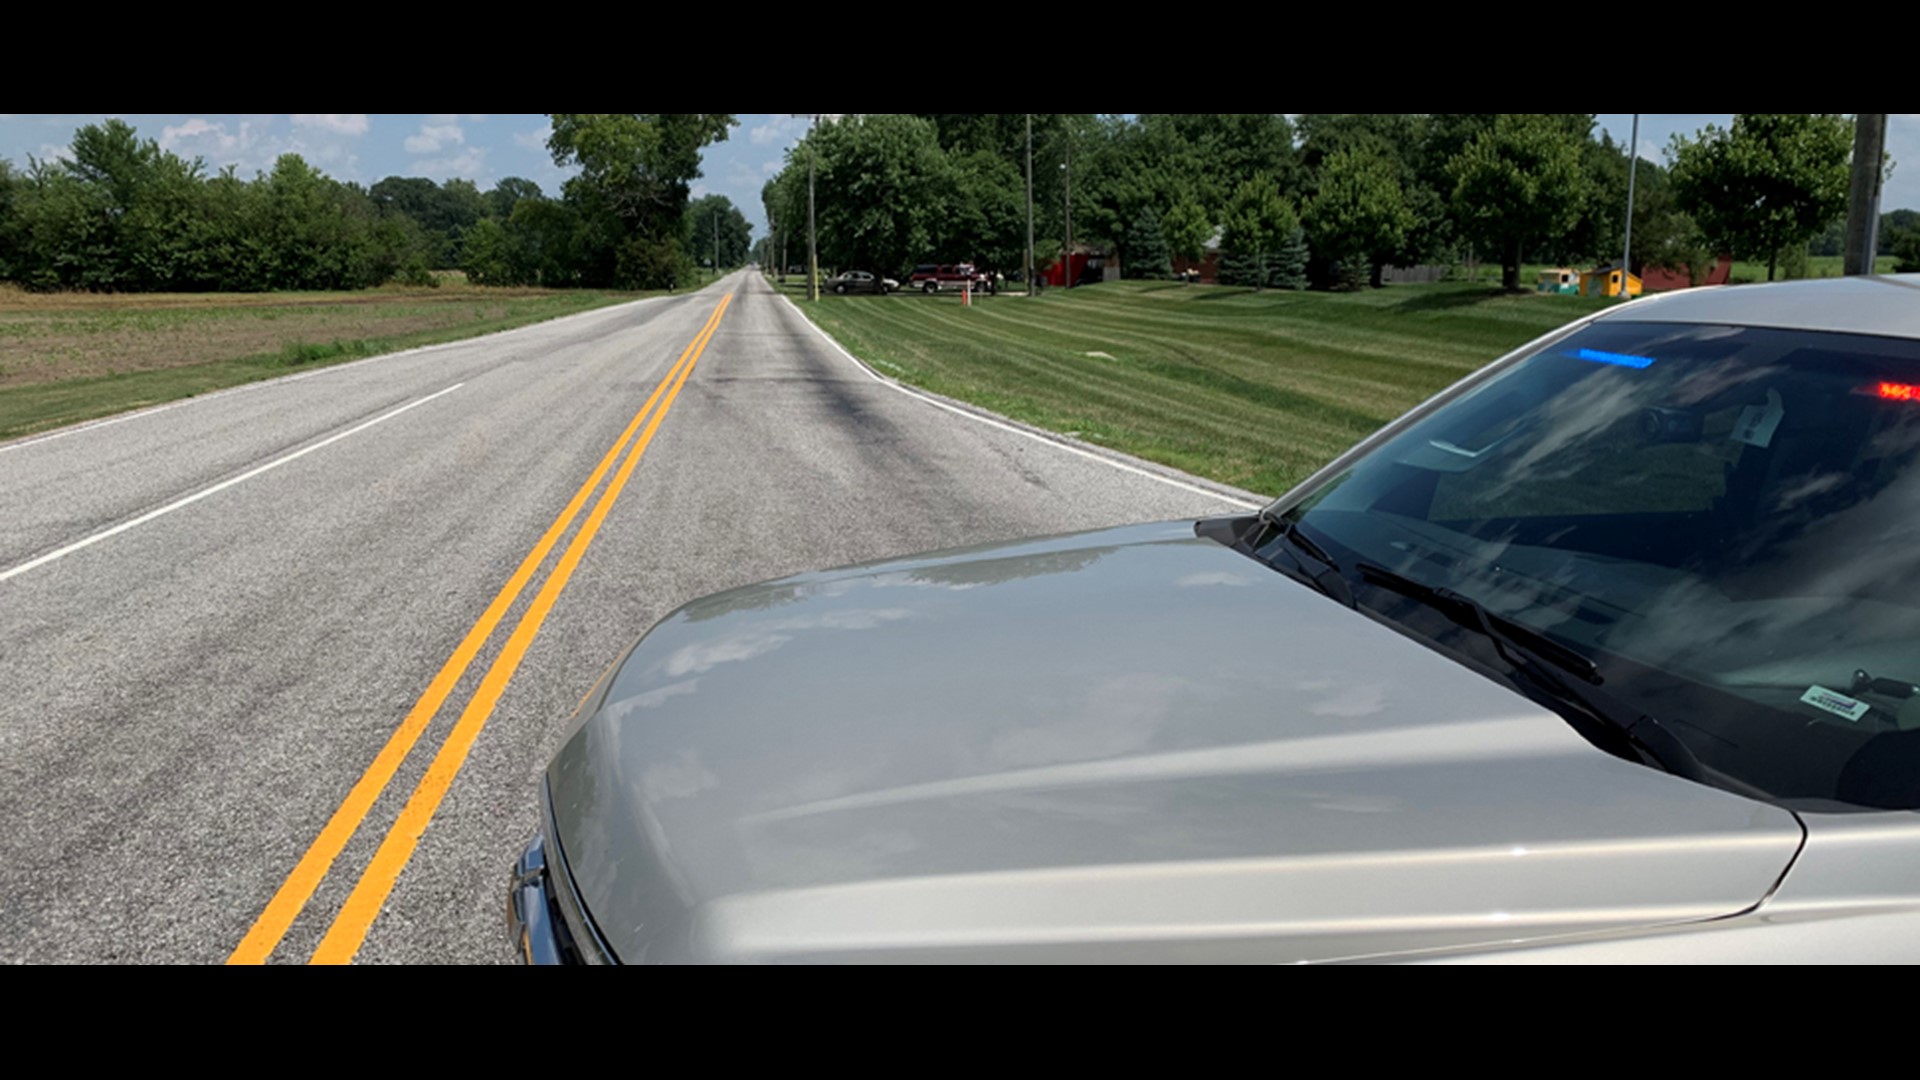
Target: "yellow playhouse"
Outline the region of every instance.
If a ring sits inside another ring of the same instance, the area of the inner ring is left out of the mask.
[[[1603,267],[1580,274],[1580,294],[1584,296],[1620,296],[1622,273],[1620,269]],[[1630,298],[1642,295],[1642,283],[1640,277],[1627,273],[1626,278],[1626,295]]]

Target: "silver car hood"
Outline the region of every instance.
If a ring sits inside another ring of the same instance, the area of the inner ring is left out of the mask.
[[[1793,814],[1612,758],[1529,700],[1209,539],[1180,522],[988,547],[785,579],[697,600],[666,618],[632,652],[548,770],[558,846],[597,929],[623,960],[1312,960],[1385,954],[1719,918],[1755,906],[1782,877],[1804,835]]]

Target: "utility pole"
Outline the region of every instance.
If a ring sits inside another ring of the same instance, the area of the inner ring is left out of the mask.
[[[809,253],[808,276],[808,299],[813,302],[819,299],[818,263],[817,256],[815,198],[815,164],[817,152],[813,140],[819,114],[788,114],[795,117],[804,116],[810,120],[807,138],[808,152],[808,245]]]
[[[1628,287],[1628,279],[1631,272],[1630,268],[1631,238],[1635,197],[1635,185],[1637,165],[1637,153],[1639,114],[1633,114],[1632,133],[1628,149],[1629,153],[1629,184],[1625,228],[1625,236],[1621,266],[1621,299],[1629,298]]]
[[[1034,235],[1033,171],[1032,136],[1032,114],[1026,114],[1026,190],[1027,230],[1023,279],[1029,297],[1036,295],[1034,280]]]
[[[714,240],[714,259],[713,263],[716,279],[719,275],[720,252],[719,235],[719,227],[720,216],[719,209],[716,203],[714,210],[713,236]]]
[[[813,141],[816,114],[809,114],[810,122],[808,139],[809,153],[808,195],[809,285],[808,297],[810,301],[818,302],[819,292],[814,183],[816,150]]]
[[[1844,269],[1846,275],[1873,274],[1875,269],[1880,194],[1887,114],[1856,114],[1854,143],[1850,182]]]
[[[1065,160],[1063,164],[1064,183],[1063,188],[1064,213],[1065,249],[1063,257],[1063,280],[1067,288],[1073,287],[1075,276],[1072,262],[1073,246],[1071,220],[1071,143],[1069,138],[1065,150]]]

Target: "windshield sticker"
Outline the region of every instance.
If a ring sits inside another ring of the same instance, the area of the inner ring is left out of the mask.
[[[1733,429],[1732,438],[1736,441],[1764,449],[1768,446],[1784,415],[1783,401],[1778,391],[1769,389],[1767,406],[1749,406],[1743,409]]]
[[[1590,348],[1581,348],[1574,354],[1578,359],[1594,362],[1637,369],[1645,369],[1654,363],[1654,358],[1609,352]]]
[[[1818,685],[1813,685],[1801,696],[1800,701],[1827,712],[1844,717],[1850,721],[1857,722],[1869,711],[1870,707],[1867,703]]]

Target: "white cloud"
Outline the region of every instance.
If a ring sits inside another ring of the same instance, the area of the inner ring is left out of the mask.
[[[369,127],[368,114],[291,114],[291,120],[297,126],[318,128],[338,134],[358,136],[366,133]]]
[[[52,161],[58,159],[64,159],[71,160],[72,154],[71,145],[44,143],[39,147],[38,158],[43,161]]]
[[[809,122],[805,116],[798,117],[777,117],[766,123],[757,125],[749,129],[748,136],[750,143],[755,146],[764,146],[789,143],[804,135]]]
[[[418,155],[432,154],[451,147],[465,144],[464,130],[456,124],[430,124],[422,124],[418,133],[408,137],[404,142],[404,147],[408,153]]]
[[[533,131],[514,133],[513,138],[516,143],[527,149],[544,153],[547,149],[547,141],[553,131],[549,123]]]
[[[241,124],[241,134],[230,134],[224,125],[196,117],[180,125],[164,127],[159,142],[162,148],[188,156],[200,156],[227,154],[240,147],[243,135],[248,134],[249,125]]]
[[[481,122],[485,120],[488,114],[425,114],[428,122],[438,124],[449,124],[463,122]]]
[[[412,162],[412,173],[443,179],[457,177],[478,181],[486,174],[485,160],[488,148],[474,146],[462,149],[457,153],[445,157],[428,159],[418,159]]]

